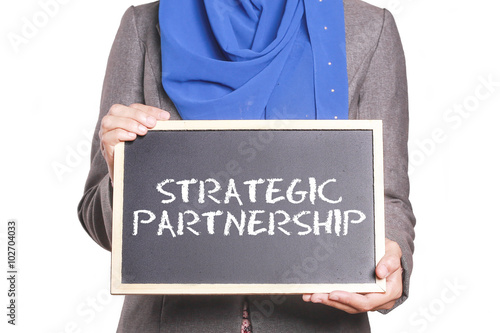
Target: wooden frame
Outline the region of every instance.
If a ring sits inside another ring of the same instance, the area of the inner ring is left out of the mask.
[[[358,283],[296,284],[292,283],[264,284],[254,283],[250,284],[232,283],[180,283],[156,284],[144,283],[138,284],[122,283],[122,267],[123,205],[125,145],[121,143],[115,147],[115,162],[113,207],[112,262],[111,293],[116,294],[284,294],[325,293],[335,290],[343,290],[353,292],[385,292],[385,279],[375,279],[376,283]],[[352,130],[371,131],[373,135],[373,168],[374,192],[373,205],[375,225],[375,250],[376,264],[380,261],[385,252],[384,200],[382,121],[376,120],[258,120],[247,121],[233,120],[221,121],[210,120],[206,121],[166,121],[160,122],[150,131],[167,131],[174,130],[178,131],[259,130]]]

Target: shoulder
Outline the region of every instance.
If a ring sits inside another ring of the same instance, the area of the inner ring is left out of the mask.
[[[391,40],[395,43],[400,43],[400,39],[396,24],[392,15],[388,10],[377,7],[360,0],[344,0],[345,23],[346,33],[346,44],[348,57],[351,61],[367,59],[379,45],[381,39],[386,39]]]
[[[361,0],[343,0],[345,12],[350,17],[355,17],[358,19],[365,20],[380,19],[383,14],[384,9],[370,4],[365,2]]]
[[[159,1],[153,2],[141,5],[129,7],[122,17],[122,26],[134,27],[136,31],[138,38],[145,42],[152,36],[157,35],[158,15]]]
[[[363,46],[369,49],[375,48],[381,35],[385,30],[389,30],[393,33],[397,32],[396,26],[393,17],[389,11],[375,6],[359,0],[344,0],[345,21],[346,31],[346,40],[348,44],[350,43],[356,45],[356,47]]]
[[[145,4],[136,6],[131,6],[127,11],[126,16],[128,12],[132,12],[128,15],[133,15],[135,20],[138,27],[149,26],[153,23],[158,23],[158,17],[159,1],[149,3]]]

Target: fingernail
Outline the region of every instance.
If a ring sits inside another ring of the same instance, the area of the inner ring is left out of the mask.
[[[333,295],[329,297],[331,299],[329,300],[335,301],[339,301],[340,297],[339,299],[339,296],[335,295]]]
[[[148,116],[146,120],[147,124],[150,126],[155,126],[156,124],[156,119],[150,116]]]
[[[163,110],[160,114],[160,119],[167,120],[170,118],[170,114],[168,112],[164,111]]]
[[[138,125],[138,129],[140,133],[145,133],[147,132],[147,128],[146,127],[142,125]]]

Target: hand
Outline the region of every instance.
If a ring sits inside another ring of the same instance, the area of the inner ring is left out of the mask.
[[[118,104],[113,105],[102,119],[99,134],[101,145],[101,151],[106,161],[111,181],[113,181],[114,159],[114,148],[120,142],[136,140],[137,135],[145,135],[149,129],[153,128],[156,124],[157,120],[167,120],[171,117],[168,112],[155,107],[136,103],[129,106]]]
[[[402,280],[402,271],[401,262],[402,252],[399,246],[396,242],[386,239],[386,253],[380,261],[376,268],[376,274],[378,278],[386,278],[386,293],[372,293],[360,294],[341,291],[334,291],[329,294],[307,294],[303,295],[303,300],[307,302],[320,303],[337,308],[351,314],[380,310],[384,310],[391,309],[402,294],[403,287]]]

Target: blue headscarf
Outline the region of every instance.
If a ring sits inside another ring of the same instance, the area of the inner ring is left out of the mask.
[[[165,90],[174,103],[183,119],[273,119],[278,118],[301,119],[348,119],[348,91],[343,0],[160,0],[159,15],[161,38],[162,68],[162,81]]]

